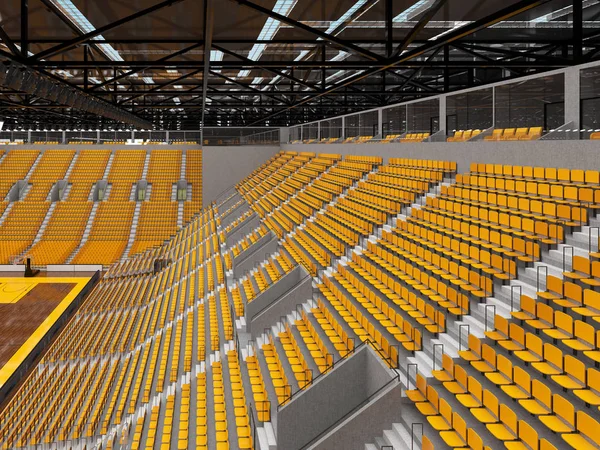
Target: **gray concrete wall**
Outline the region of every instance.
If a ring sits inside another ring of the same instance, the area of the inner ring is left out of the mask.
[[[468,171],[471,162],[533,166],[557,167],[600,170],[600,143],[596,141],[575,140],[571,141],[558,141],[479,142],[451,143],[429,143],[403,144],[399,143],[383,144],[317,144],[311,145],[293,144],[282,144],[282,150],[323,152],[321,153],[337,153],[345,155],[373,155],[382,156],[385,162],[392,157],[400,157],[424,159],[450,160],[457,162],[459,173]]]
[[[278,448],[289,450],[295,450],[305,448],[315,437],[320,435],[346,418],[351,416],[355,409],[365,405],[377,391],[393,379],[390,372],[379,362],[380,358],[367,346],[363,346],[352,356],[339,364],[328,374],[317,379],[310,388],[294,396],[291,401],[277,412],[277,438]],[[318,446],[323,449],[341,449],[360,448],[339,445],[340,441],[336,439],[329,442],[337,444],[332,446]],[[377,386],[375,382],[367,382],[374,372],[379,372],[375,378],[384,382]],[[381,430],[380,425],[371,430]],[[367,440],[362,440],[360,444],[364,445]],[[382,418],[378,414],[374,420]],[[389,410],[383,412],[389,415]]]
[[[240,217],[247,211],[251,208],[247,202],[243,202],[234,208],[230,209],[235,205],[233,204],[228,208],[224,209],[220,207],[219,211],[225,213],[221,217],[221,227],[225,228],[226,227]]]
[[[277,251],[278,245],[278,241],[276,235],[271,231],[264,236],[263,236],[255,243],[250,246],[233,259],[233,278],[236,279],[241,277],[248,271],[255,267],[256,264],[262,262],[267,259],[268,256]]]
[[[247,332],[251,333],[253,339],[262,333],[264,329],[269,327],[276,323],[281,317],[286,315],[295,310],[296,306],[303,303],[312,297],[312,279],[302,266],[296,266],[292,271],[285,275],[256,297],[246,305],[245,313]]]
[[[392,424],[401,422],[403,408],[402,387],[401,383],[394,383],[385,389],[370,402],[341,424],[333,429],[327,435],[317,442],[306,448],[312,450],[335,450],[339,449],[350,450],[364,450],[366,442],[374,442],[374,438],[380,436],[383,430],[392,429]]]
[[[203,146],[203,206],[207,206],[211,201],[215,200],[220,193],[238,182],[249,174],[255,169],[277,153],[281,149],[277,146],[215,146],[217,147]]]
[[[259,216],[255,212],[253,214],[235,227],[226,235],[226,247],[228,248],[239,241],[243,237],[259,226],[261,221]]]

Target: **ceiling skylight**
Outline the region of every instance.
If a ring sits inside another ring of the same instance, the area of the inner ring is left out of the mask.
[[[275,36],[280,26],[280,22],[269,17],[262,29],[258,37],[258,40],[270,40]],[[297,0],[278,0],[273,8],[273,12],[274,12],[287,17],[297,3]],[[259,60],[263,53],[266,47],[266,44],[254,44],[249,53],[248,58],[254,61]],[[250,72],[249,70],[243,70],[238,73],[238,78],[243,78],[248,76]]]
[[[420,0],[392,19],[395,22],[402,22],[409,21],[417,16],[427,10],[434,1],[435,0]]]
[[[96,29],[89,21],[70,0],[50,0],[50,2],[58,8],[64,15],[70,19],[72,23],[84,33],[89,33],[95,31]],[[123,61],[123,59],[117,51],[109,44],[96,44],[107,57],[113,61]],[[91,39],[91,41],[105,39],[101,34],[96,37]]]

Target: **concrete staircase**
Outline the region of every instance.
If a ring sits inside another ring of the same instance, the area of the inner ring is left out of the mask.
[[[79,152],[77,151],[74,156],[64,176],[64,180],[68,180],[74,168],[79,156]]]
[[[25,180],[29,180],[29,179],[34,172],[41,159],[43,155],[43,152],[41,152],[36,159],[32,165],[26,176],[24,178]]]
[[[0,215],[0,225],[1,225],[9,214],[14,204],[14,202],[12,202],[8,204],[2,215]]]
[[[413,439],[411,434],[402,423],[394,423],[391,428],[383,431],[383,435],[380,437],[375,437],[374,442],[365,444],[364,450],[412,450]]]
[[[151,152],[147,151],[146,154],[143,170],[142,174],[141,179],[144,180],[147,178],[147,175],[149,167],[151,155]]]
[[[139,221],[141,206],[143,202],[139,201],[136,204],[133,217],[132,226],[130,234],[127,245],[120,259],[121,262],[125,261],[128,257],[134,242],[135,242],[135,238]],[[150,185],[147,186],[150,188]]]
[[[66,261],[66,264],[70,264],[79,251],[87,241],[89,237],[95,217],[99,203],[100,202],[94,202],[92,209],[81,240],[77,247],[69,257]],[[108,193],[108,188],[107,191]]]
[[[116,153],[112,152],[111,153],[104,172],[103,177],[102,179],[106,180],[107,179],[111,169],[114,159],[115,154]]]
[[[35,238],[34,239],[32,246],[36,244],[36,243],[40,241],[51,217],[54,210],[55,210],[57,202],[53,202],[50,206],[46,215]]]

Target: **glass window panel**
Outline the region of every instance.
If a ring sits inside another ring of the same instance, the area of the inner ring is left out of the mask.
[[[581,101],[580,110],[580,126],[582,139],[589,139],[591,134],[600,130],[600,67],[594,67],[581,70],[580,75],[580,97]]]
[[[545,132],[564,124],[564,75],[563,73],[495,87],[495,128],[526,128],[543,126]]]
[[[325,120],[320,123],[321,129],[321,140],[325,140],[338,139],[342,137],[342,121],[341,117],[336,119]]]
[[[431,99],[426,101],[411,103],[407,105],[407,133],[428,133],[433,134],[439,131],[439,99]]]
[[[448,134],[452,134],[457,130],[484,130],[493,126],[493,88],[471,91],[471,92],[448,96],[446,100],[446,115],[447,117],[446,130]]]
[[[407,131],[406,128],[407,123],[406,114],[406,105],[401,105],[395,107],[387,108],[383,110],[383,137],[386,137],[390,135],[399,135],[403,134]]]

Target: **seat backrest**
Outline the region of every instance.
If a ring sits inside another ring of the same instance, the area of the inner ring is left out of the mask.
[[[483,441],[481,437],[476,433],[476,431],[471,428],[470,427],[467,431],[467,443],[470,449],[475,450],[484,450]]]
[[[553,399],[551,390],[544,384],[538,380],[533,380],[532,385],[532,397],[536,399],[537,401],[541,403],[550,410],[552,410]]]
[[[553,412],[574,428],[575,426],[575,412],[573,404],[568,400],[558,394],[553,394]]]
[[[597,347],[595,327],[590,324],[579,320],[575,321],[574,332],[575,337],[586,342],[593,347]]]
[[[594,442],[596,445],[600,446],[600,434],[598,432],[600,425],[596,420],[581,410],[577,412],[577,430],[584,435]]]
[[[465,420],[463,419],[459,413],[455,412],[453,412],[452,421],[452,425],[454,429],[462,438],[466,443],[467,437],[467,429]]]
[[[530,127],[529,134],[532,135],[541,135],[543,128],[544,127],[532,127],[531,129]]]
[[[584,290],[583,299],[585,305],[593,309],[600,310],[600,292],[589,289]],[[600,261],[592,263],[592,275],[595,277],[600,277]]]
[[[538,434],[535,430],[528,422],[524,420],[520,420],[518,423],[518,431],[519,439],[529,446],[533,450],[538,450],[539,446],[539,439]]]
[[[519,366],[515,366],[513,370],[513,377],[516,384],[524,390],[529,393],[531,393],[531,378],[529,374]]]
[[[516,132],[514,133],[517,135],[526,135],[528,133],[529,129],[524,127],[522,128],[517,128]]]
[[[585,384],[586,380],[586,368],[584,363],[571,355],[567,355],[564,360],[565,366],[565,371],[573,377]]]
[[[555,446],[545,439],[541,439],[540,441],[540,445],[539,450],[558,450]]]
[[[515,436],[518,434],[517,426],[517,416],[514,411],[505,404],[503,402],[500,406],[500,419],[509,430],[512,431]]]
[[[504,129],[503,136],[506,137],[511,136],[515,134],[515,128],[506,128],[508,129]]]
[[[433,444],[427,436],[423,435],[422,438],[422,450],[435,450]]]

